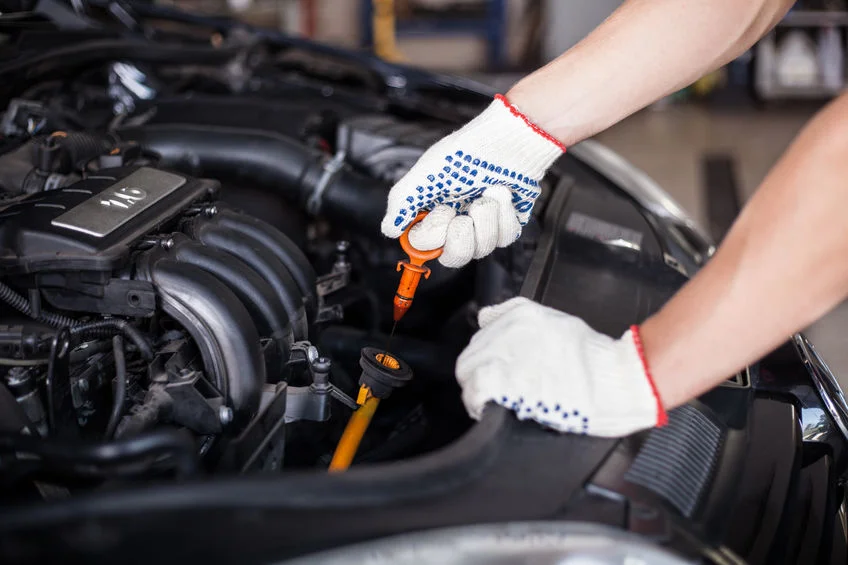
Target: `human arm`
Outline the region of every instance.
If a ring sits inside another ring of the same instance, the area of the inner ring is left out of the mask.
[[[848,197],[848,95],[844,95],[825,108],[802,130],[750,200],[714,256],[660,311],[616,340],[600,335],[577,318],[524,300],[515,300],[480,312],[481,329],[457,362],[457,375],[469,413],[478,415],[484,404],[491,400],[518,410],[521,417],[537,420],[562,431],[582,431],[594,435],[622,435],[663,422],[665,412],[707,391],[774,348],[848,297],[848,234],[844,220]],[[585,430],[570,419],[554,418],[553,406],[568,407],[588,417]]]
[[[740,2],[736,0],[628,0],[588,36],[556,59],[521,80],[505,96],[540,127],[568,146],[590,137],[662,97],[682,88],[739,56],[775,25],[795,0],[761,0]]]
[[[848,205],[848,97],[843,95],[818,114],[800,133],[751,198],[711,261],[658,313],[642,325],[641,332],[649,362],[665,405],[674,407],[719,383],[723,378],[759,358],[833,308],[848,295],[848,229],[844,220]]]
[[[439,262],[455,268],[513,242],[528,219],[546,171],[570,144],[578,142],[665,95],[689,83],[741,53],[772,26],[793,2],[786,0],[629,0],[585,39],[551,63],[518,82],[505,96],[497,99],[473,121],[434,144],[390,191],[382,229],[386,236],[396,238],[421,209],[433,212],[410,232],[410,242],[424,251],[445,245]]]

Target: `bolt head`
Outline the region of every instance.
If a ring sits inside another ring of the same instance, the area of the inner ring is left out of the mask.
[[[213,206],[209,206],[204,209],[204,214],[208,217],[213,217],[218,214],[218,210],[216,206],[212,205]]]
[[[331,365],[331,360],[326,357],[319,357],[312,362],[313,370],[317,372],[329,372]]]
[[[160,245],[163,249],[168,250],[172,249],[174,245],[174,240],[171,238],[167,238],[160,241]]]
[[[232,422],[234,414],[232,408],[225,406],[221,406],[219,409],[219,419],[222,425],[226,425]]]
[[[407,87],[407,79],[402,75],[392,75],[387,78],[386,82],[389,87],[397,89],[401,89]]]
[[[89,387],[89,383],[87,379],[83,378],[78,381],[78,386],[79,390],[83,392],[88,391]]]

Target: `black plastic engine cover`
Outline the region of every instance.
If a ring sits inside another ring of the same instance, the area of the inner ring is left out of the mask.
[[[142,237],[162,227],[196,201],[214,196],[219,186],[216,181],[200,180],[154,168],[138,167],[106,170],[68,187],[36,194],[0,212],[0,270],[8,274],[64,270],[110,271],[122,265],[131,247]]]

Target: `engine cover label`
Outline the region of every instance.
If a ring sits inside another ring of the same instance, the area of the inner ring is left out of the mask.
[[[175,191],[186,183],[186,179],[181,176],[152,168],[142,167],[106,189],[50,221],[53,226],[84,233],[99,238],[106,236]]]

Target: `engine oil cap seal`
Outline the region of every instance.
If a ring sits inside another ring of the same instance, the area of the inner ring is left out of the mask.
[[[387,398],[393,389],[405,386],[414,376],[410,366],[397,356],[374,347],[366,347],[361,350],[360,365],[362,369],[359,384],[369,387],[375,397],[382,399]]]

